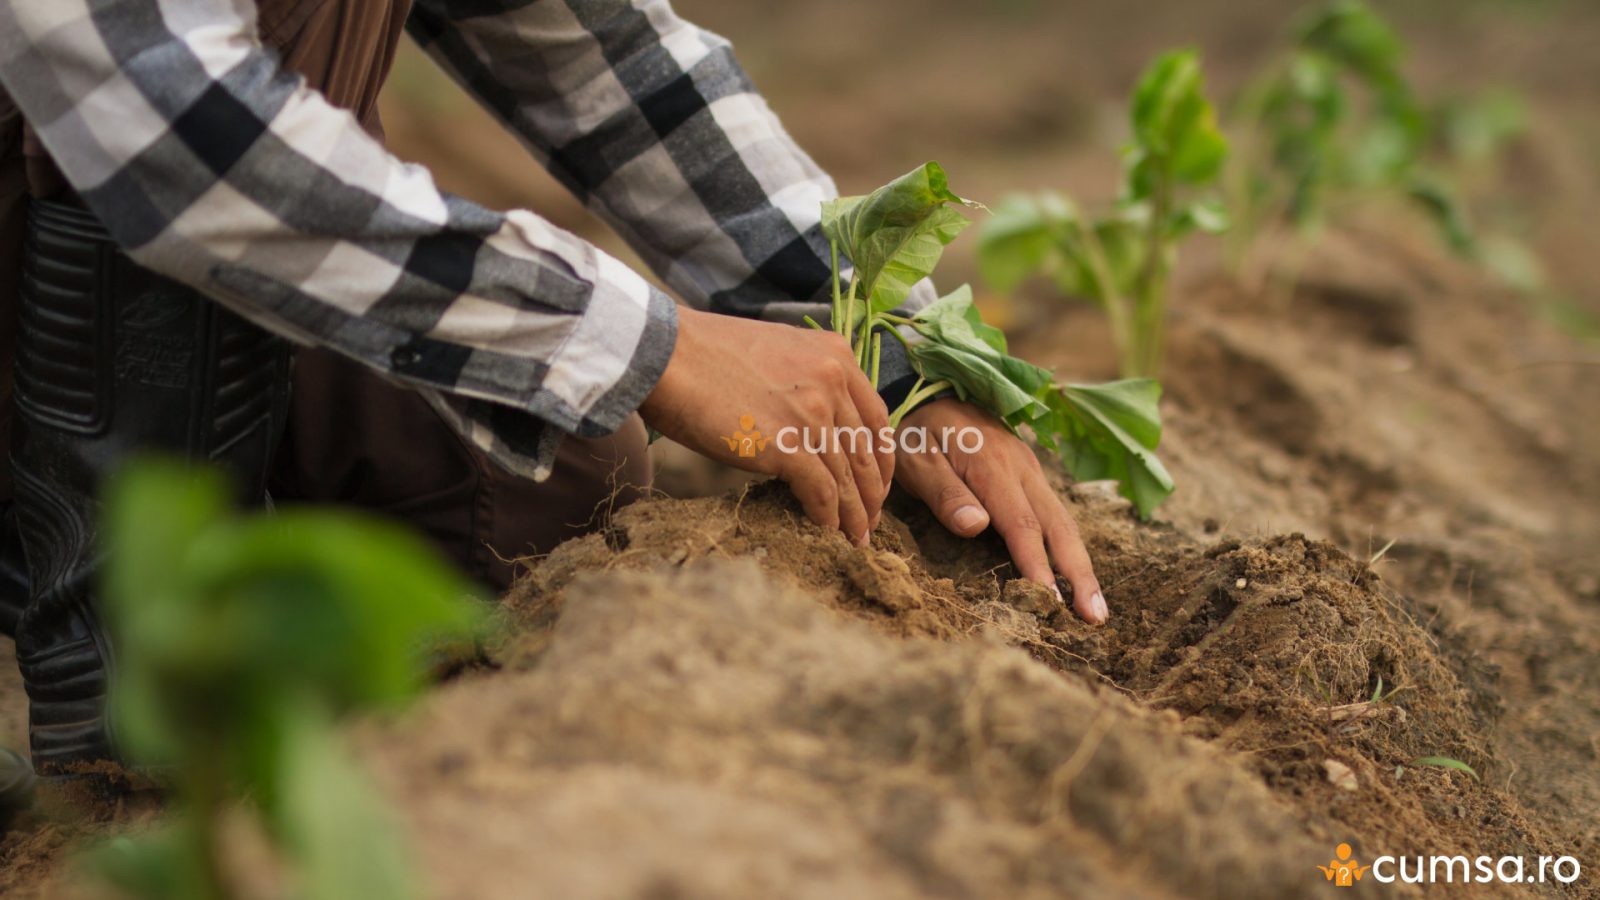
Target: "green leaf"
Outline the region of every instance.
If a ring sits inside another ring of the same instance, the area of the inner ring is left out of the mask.
[[[1394,81],[1405,56],[1403,43],[1387,23],[1367,6],[1357,0],[1341,0],[1322,9],[1305,22],[1300,31],[1300,46],[1325,54],[1336,60],[1343,66],[1370,82],[1382,84]]]
[[[1192,203],[1178,211],[1169,225],[1169,239],[1178,240],[1192,233],[1219,234],[1226,232],[1230,226],[1230,217],[1227,209],[1221,201],[1213,198],[1209,198]]]
[[[409,697],[422,684],[424,652],[439,640],[469,636],[482,620],[481,607],[470,601],[475,591],[414,535],[385,522],[337,512],[295,511],[243,520],[193,548],[196,576],[202,585],[259,612],[257,625],[267,640],[280,636],[298,649],[292,669],[279,676],[316,687],[342,708],[361,708],[386,704]],[[262,643],[255,665],[272,668],[274,648]]]
[[[924,340],[912,342],[908,355],[913,366],[927,382],[949,381],[959,397],[988,409],[1010,425],[1045,412],[1044,404],[1034,396],[1050,382],[1050,372],[1006,354],[1004,334],[983,322],[972,301],[971,287],[965,285],[920,311],[913,319]]]
[[[485,618],[468,585],[420,539],[388,523],[340,512],[292,511],[241,518],[226,511],[226,487],[218,475],[167,463],[132,465],[109,491],[106,617],[119,646],[119,679],[113,691],[113,712],[126,734],[129,752],[143,761],[182,762],[171,755],[210,751],[193,745],[198,734],[234,733],[248,720],[267,716],[281,697],[306,692],[321,698],[335,711],[383,705],[409,697],[423,682],[425,653],[436,641],[469,637]]]
[[[972,331],[991,348],[999,353],[1008,354],[1008,341],[1003,331],[982,321],[980,313],[976,305],[968,306],[965,316]],[[962,286],[970,292],[970,287]]]
[[[115,888],[118,896],[127,900],[216,900],[216,888],[205,876],[207,862],[196,852],[201,843],[194,832],[198,825],[186,818],[135,836],[115,836],[88,852],[83,860],[85,871]]]
[[[1438,112],[1440,130],[1452,157],[1470,162],[1481,162],[1492,158],[1507,144],[1523,134],[1527,126],[1527,114],[1525,104],[1517,94],[1504,88],[1496,88],[1470,98],[1453,100],[1443,105]]]
[[[1204,82],[1198,55],[1192,49],[1164,53],[1147,69],[1136,88],[1131,109],[1136,143],[1129,161],[1129,199],[1137,200],[1146,197],[1157,171],[1181,183],[1200,185],[1215,180],[1227,155],[1227,143],[1217,125],[1215,110],[1204,95]]]
[[[1032,195],[1013,195],[1004,199],[995,209],[980,231],[977,253],[980,275],[996,290],[1008,292],[1039,271],[1052,251],[1068,240],[1078,220],[1078,211],[1070,199],[1056,192],[1042,192]]]
[[[354,897],[415,898],[420,892],[400,834],[362,772],[352,764],[331,723],[309,714],[289,720],[279,757],[285,789],[274,813],[273,832],[288,845],[299,865],[295,875],[305,900],[347,900]]]
[[[1321,54],[1299,53],[1294,56],[1289,65],[1286,84],[1288,89],[1284,99],[1290,103],[1302,105],[1312,111],[1311,123],[1323,126],[1340,118],[1345,108],[1345,94],[1339,85],[1337,72],[1333,63]]]
[[[931,161],[864,197],[841,198],[824,203],[821,223],[825,236],[835,241],[854,266],[860,297],[867,299],[873,311],[888,312],[903,303],[914,285],[932,273],[947,246],[971,223],[947,204],[974,205],[950,191],[944,169]]]
[[[1154,452],[1162,436],[1159,412],[1160,384],[1150,379],[1130,379],[1099,385],[1069,385],[1047,392],[1044,398],[1051,414],[1030,423],[1043,444],[1059,453],[1069,473],[1079,481],[1113,479],[1119,481],[1119,491],[1132,502],[1141,517],[1146,518],[1175,488],[1172,478]]]
[[[993,356],[934,341],[914,343],[910,352],[911,362],[922,377],[931,383],[937,381],[948,381],[961,400],[975,404],[995,414],[1013,428],[1043,410],[1043,406],[1033,394],[1019,386],[1010,373]]]
[[[307,510],[241,516],[228,509],[228,486],[218,472],[159,461],[139,461],[127,467],[108,487],[104,529],[108,555],[103,613],[119,655],[109,700],[121,745],[135,761],[170,766],[176,778],[173,839],[116,846],[105,856],[106,876],[148,896],[211,898],[223,894],[207,835],[220,808],[239,795],[249,795],[301,884],[300,897],[407,896],[404,860],[332,739],[335,716],[409,698],[423,684],[424,654],[439,640],[473,638],[486,617],[462,579],[417,538],[389,524],[348,514]]]
[[[1378,93],[1374,110],[1349,139],[1348,145],[1339,149],[1342,182],[1354,186],[1403,187],[1422,156],[1427,141],[1427,121],[1422,111],[1415,103],[1404,84],[1400,83],[1394,89]]]
[[[997,338],[998,330],[982,323],[972,302],[970,289],[964,286],[918,313],[914,320],[925,340],[911,344],[910,361],[926,381],[949,380],[960,398],[990,409],[1013,429],[1028,425],[1045,447],[1058,454],[1069,472],[1079,480],[1115,479],[1144,518],[1174,490],[1172,479],[1154,452],[1160,441],[1159,384],[1146,378],[1105,384],[1056,386],[1049,371],[1006,355],[1003,336]]]
[[[1408,195],[1436,226],[1448,245],[1459,254],[1470,256],[1475,252],[1475,240],[1466,218],[1466,211],[1456,194],[1441,182],[1424,176],[1418,176],[1409,184]]]
[[[1452,758],[1436,756],[1430,756],[1413,759],[1409,765],[1414,766],[1428,766],[1448,768],[1465,772],[1472,776],[1474,780],[1481,780],[1478,774],[1472,767],[1465,763]]]

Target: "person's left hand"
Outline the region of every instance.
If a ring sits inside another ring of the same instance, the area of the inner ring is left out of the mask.
[[[926,430],[926,451],[917,453],[898,447],[894,479],[928,505],[945,528],[962,537],[975,537],[991,524],[1004,539],[1017,569],[1026,579],[1050,586],[1059,595],[1053,572],[1058,571],[1072,584],[1075,610],[1086,621],[1103,625],[1109,613],[1075,520],[1048,483],[1034,453],[999,420],[979,408],[954,399],[942,399],[922,406],[903,419],[900,427],[915,426]],[[983,437],[981,449],[970,454],[959,447],[953,437],[962,428],[977,428]],[[941,449],[939,437],[948,427],[952,439]]]

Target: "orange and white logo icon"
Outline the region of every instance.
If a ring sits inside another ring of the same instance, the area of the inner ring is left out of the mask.
[[[767,446],[771,439],[756,429],[754,417],[747,414],[739,418],[739,428],[731,435],[722,437],[730,449],[742,458],[753,458]]]
[[[1339,887],[1353,887],[1367,872],[1372,866],[1360,866],[1357,860],[1352,858],[1352,849],[1348,843],[1341,843],[1336,848],[1336,859],[1330,861],[1328,866],[1317,866],[1327,879]]]

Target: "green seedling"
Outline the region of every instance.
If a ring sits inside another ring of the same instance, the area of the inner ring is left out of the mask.
[[[1093,300],[1106,311],[1124,378],[1159,376],[1163,358],[1169,285],[1180,242],[1195,232],[1220,233],[1230,227],[1226,208],[1207,192],[1218,179],[1229,150],[1206,95],[1199,57],[1187,49],[1162,55],[1148,68],[1137,85],[1131,105],[1133,140],[1124,155],[1124,178],[1119,202],[1105,215],[1089,217],[1068,196],[1051,191],[1004,200],[983,233],[978,252],[983,278],[996,289],[1007,293],[1035,275],[1045,275],[1064,296]]]
[[[336,722],[347,713],[394,708],[422,688],[429,658],[445,640],[468,641],[484,616],[459,577],[415,538],[392,526],[342,513],[296,510],[244,516],[230,512],[221,475],[160,462],[134,464],[107,495],[105,616],[118,650],[111,693],[111,716],[120,745],[131,761],[170,773],[174,795],[166,827],[147,836],[118,838],[94,854],[92,867],[125,896],[155,900],[223,900],[237,895],[223,874],[218,837],[224,816],[239,808],[254,820],[284,865],[293,898],[340,900],[361,896],[411,898],[418,891],[395,828],[341,743]]]
[[[1154,452],[1160,441],[1159,384],[1149,379],[1127,380],[1100,385],[1056,384],[1051,372],[1010,355],[1004,333],[984,322],[965,285],[911,316],[899,310],[915,284],[932,273],[947,246],[971,223],[960,210],[980,207],[950,190],[945,170],[931,161],[865,196],[842,198],[824,205],[822,227],[832,246],[834,278],[832,327],[849,340],[863,369],[877,386],[884,335],[902,343],[919,378],[905,402],[890,415],[895,427],[919,403],[946,390],[993,413],[1014,430],[1029,427],[1042,446],[1056,454],[1077,480],[1114,479],[1144,518],[1173,491],[1173,482]],[[851,261],[854,270],[846,280],[841,270],[842,257]]]
[[[1335,209],[1369,196],[1404,197],[1432,221],[1449,247],[1468,256],[1476,246],[1463,205],[1449,181],[1426,161],[1437,119],[1422,106],[1402,71],[1406,50],[1401,39],[1380,16],[1359,0],[1339,0],[1303,19],[1291,49],[1249,87],[1235,108],[1235,119],[1243,136],[1227,180],[1237,224],[1232,240],[1235,269],[1242,268],[1249,250],[1261,234],[1287,224],[1294,234],[1289,247],[1296,257],[1324,229]],[[1456,110],[1445,137],[1464,152],[1486,151],[1502,138],[1511,113],[1502,106]]]
[[[1412,767],[1427,766],[1453,769],[1467,773],[1476,781],[1482,781],[1477,772],[1469,765],[1453,758],[1438,756],[1427,756],[1412,760],[1408,765]],[[1406,766],[1397,766],[1395,772],[1396,780],[1400,778]]]

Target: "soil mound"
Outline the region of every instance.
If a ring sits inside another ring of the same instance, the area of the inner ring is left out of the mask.
[[[1285,897],[1323,851],[1302,832],[1293,809],[1255,779],[1241,759],[1182,734],[1175,720],[1087,680],[1060,677],[1023,653],[993,641],[899,640],[827,610],[797,582],[747,560],[698,559],[665,571],[639,571],[641,556],[619,557],[621,571],[577,576],[555,593],[523,598],[554,623],[504,651],[518,673],[462,683],[432,699],[420,719],[369,744],[393,796],[400,796],[443,897],[612,896],[974,896]],[[644,506],[632,523],[695,522],[706,503]],[[846,565],[833,574],[841,587],[858,575]],[[820,560],[835,542],[810,539]],[[902,571],[902,585],[911,596],[917,579]]]
[[[735,895],[776,890],[786,866],[819,865],[846,881],[810,880],[820,890],[921,891],[947,884],[957,896],[1057,896],[1096,886],[1125,893],[1198,897],[1291,896],[1316,885],[1315,865],[1341,840],[1365,854],[1557,855],[1551,836],[1513,797],[1455,770],[1410,765],[1421,756],[1452,756],[1485,771],[1495,762],[1482,739],[1497,714],[1489,675],[1440,645],[1366,564],[1301,535],[1205,544],[1167,528],[1136,525],[1123,502],[1087,485],[1072,494],[1114,608],[1111,623],[1096,630],[1016,580],[999,544],[957,540],[908,503],[864,549],[810,525],[777,485],[759,485],[736,497],[648,501],[621,511],[605,531],[567,544],[539,564],[507,599],[524,632],[495,651],[497,662],[517,675],[472,679],[431,700],[425,719],[382,743],[402,749],[378,755],[427,845],[453,807],[462,836],[440,855],[447,897],[463,868],[498,872],[503,861],[476,856],[495,834],[561,833],[564,850],[525,865],[570,867],[572,878],[622,879],[601,889],[670,883],[677,895]],[[640,838],[650,850],[598,868],[592,860],[629,815],[651,820],[660,790],[739,813],[662,826],[674,837]],[[795,818],[791,838],[735,853],[693,828],[727,828],[751,838],[763,814]],[[566,811],[558,828],[541,793],[581,772],[584,801],[621,807]],[[501,820],[478,809],[509,791]],[[844,842],[799,837],[814,826]],[[939,848],[966,847],[956,863]]]

